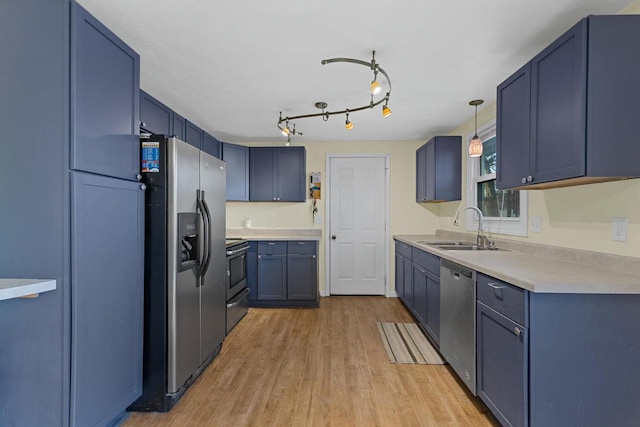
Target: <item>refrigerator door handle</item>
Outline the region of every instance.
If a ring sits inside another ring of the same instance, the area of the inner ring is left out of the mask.
[[[201,191],[201,199],[206,217],[206,239],[205,241],[207,246],[206,253],[206,258],[204,259],[204,263],[203,268],[201,272],[201,276],[204,276],[208,270],[210,264],[211,258],[211,216],[209,208],[204,196],[204,191]]]
[[[198,288],[201,284],[199,279],[204,276],[205,270],[205,264],[208,256],[209,248],[209,224],[207,216],[203,199],[205,193],[197,189],[197,203],[198,209],[203,221],[203,227],[202,234],[203,248],[202,257],[199,261],[198,270],[198,274],[199,278],[197,284]]]

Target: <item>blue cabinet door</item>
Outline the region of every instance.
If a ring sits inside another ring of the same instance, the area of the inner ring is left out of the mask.
[[[280,147],[276,149],[276,161],[275,165],[276,173],[276,195],[277,201],[302,202],[306,201],[306,193],[307,193],[305,176],[306,174],[306,151],[304,147]]]
[[[413,287],[412,312],[420,323],[424,325],[426,321],[427,311],[427,271],[420,266],[414,263],[413,266],[413,275],[412,279]]]
[[[161,134],[167,136],[171,136],[172,122],[172,110],[168,107],[144,91],[140,90],[140,128],[148,132],[156,134]]]
[[[216,138],[205,132],[203,132],[203,145],[202,150],[206,152],[221,160],[222,156],[221,152],[222,150],[221,142],[216,139]]]
[[[263,300],[283,300],[287,299],[287,284],[286,267],[287,255],[258,255],[258,260],[257,264],[258,272],[258,299]]]
[[[416,202],[438,202],[456,200],[460,200],[461,196],[461,136],[435,136],[416,151]]]
[[[226,201],[249,201],[249,147],[226,143],[222,143],[222,155],[223,159],[226,163],[227,174],[226,185]]]
[[[71,177],[72,198],[71,203],[71,411],[71,426],[103,425],[112,420],[139,396],[142,390],[142,364],[144,240],[144,194],[140,183],[96,175],[76,172]]]
[[[531,99],[531,141],[529,153],[530,163],[530,172],[526,177],[532,176],[531,183],[538,183],[583,176],[586,168],[586,126],[587,32],[587,20],[584,19],[546,48],[531,61],[531,91],[534,95]]]
[[[249,188],[251,201],[276,201],[275,167],[275,148],[267,147],[250,147],[250,160],[249,164],[250,170],[250,183]]]
[[[529,175],[529,160],[528,156],[530,143],[531,83],[530,64],[527,64],[498,86],[497,91],[496,136],[496,152],[497,158],[496,185],[500,189],[519,187],[525,184]]]
[[[315,300],[318,296],[317,261],[316,255],[312,254],[289,254],[287,257],[287,298],[294,300]]]
[[[439,343],[440,323],[440,281],[439,277],[427,271],[427,301],[425,325],[426,330],[436,343]]]
[[[395,259],[395,290],[398,297],[404,300],[404,283],[405,279],[404,274],[404,258],[396,250]]]
[[[250,183],[249,188],[251,201],[305,202],[306,198],[306,151],[304,147],[250,147]]]
[[[195,147],[201,150],[203,146],[204,134],[203,130],[201,129],[193,123],[187,120],[186,125],[185,142],[186,142]]]
[[[426,187],[425,189],[426,182],[426,145],[422,145],[416,152],[416,202],[422,202],[426,200]]]
[[[506,426],[528,426],[528,330],[480,302],[477,302],[477,387],[478,395],[502,424]]]
[[[172,131],[171,135],[181,140],[186,141],[186,119],[175,112],[173,112],[172,119]]]
[[[139,55],[80,6],[72,1],[71,39],[71,168],[131,180],[135,179],[139,172],[139,107],[140,103],[139,82]]]

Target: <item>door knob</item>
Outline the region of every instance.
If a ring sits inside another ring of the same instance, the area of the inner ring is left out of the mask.
[[[336,240],[337,236],[336,235],[332,235],[331,238],[332,240]]]

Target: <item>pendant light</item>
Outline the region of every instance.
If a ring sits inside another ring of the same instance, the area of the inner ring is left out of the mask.
[[[477,111],[478,105],[480,105],[485,101],[480,99],[475,100],[471,100],[468,105],[475,106],[475,133],[472,139],[469,144],[469,157],[478,157],[482,155],[483,149],[482,140],[478,137],[477,130]]]
[[[346,110],[346,118],[345,127],[348,131],[349,130],[353,129],[353,124],[349,119],[349,110]]]

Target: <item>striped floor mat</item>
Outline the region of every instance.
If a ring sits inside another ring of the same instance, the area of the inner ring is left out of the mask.
[[[390,361],[399,364],[442,364],[446,363],[445,361],[429,342],[417,324],[413,323],[386,323],[378,322],[377,326],[385,349]]]

